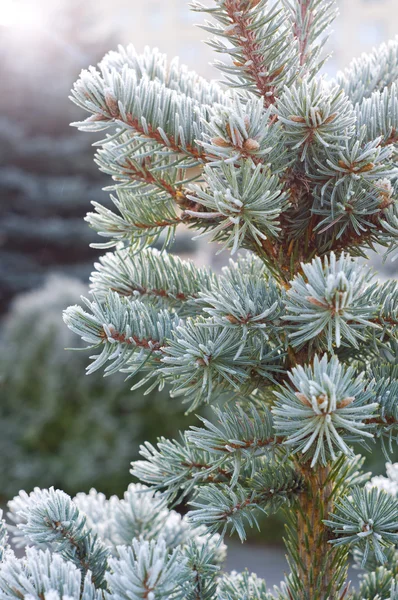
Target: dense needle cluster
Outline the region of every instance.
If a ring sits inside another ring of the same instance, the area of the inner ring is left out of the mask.
[[[15,503],[19,531],[41,546],[20,563],[5,550],[0,577],[0,598],[25,596],[26,579],[35,581],[28,594],[40,598],[97,594],[126,599],[267,600],[393,600],[397,598],[398,502],[386,490],[375,490],[361,470],[362,458],[354,455],[353,443],[368,447],[380,442],[387,455],[396,443],[398,431],[398,374],[397,369],[398,299],[396,282],[380,283],[360,258],[376,246],[390,258],[396,256],[398,237],[397,165],[398,121],[398,39],[355,61],[332,82],[319,74],[327,29],[336,14],[334,0],[215,0],[209,8],[193,1],[192,9],[208,16],[203,28],[212,34],[210,46],[227,59],[216,63],[224,76],[223,86],[210,83],[154,50],[138,54],[132,46],[108,54],[98,66],[82,72],[71,98],[90,115],[76,126],[87,132],[105,131],[96,156],[99,168],[112,176],[114,211],[95,203],[87,221],[105,241],[98,247],[113,248],[96,264],[91,279],[91,298],[65,311],[65,323],[86,342],[92,353],[89,371],[144,373],[141,383],[148,390],[167,387],[173,397],[181,396],[191,410],[205,402],[213,406],[215,415],[182,434],[180,440],[159,439],[157,446],[143,444],[141,460],[133,463],[132,474],[150,488],[139,492],[143,502],[161,501],[172,506],[184,498],[190,507],[185,526],[205,532],[206,543],[198,542],[195,533],[170,545],[166,526],[158,528],[158,511],[147,517],[147,526],[134,527],[118,512],[116,499],[108,504],[118,515],[118,541],[115,545],[105,501],[74,503],[60,492],[40,491]],[[232,529],[244,540],[247,528],[258,524],[258,516],[280,509],[285,513],[287,554],[291,572],[274,592],[249,573],[225,575],[218,569],[221,544],[214,536]],[[168,254],[178,227],[183,225],[220,244],[233,258],[219,275]],[[347,573],[349,551],[367,572],[357,593],[349,588]],[[60,592],[60,579],[75,585]],[[54,569],[61,574],[54,584],[49,583]]]

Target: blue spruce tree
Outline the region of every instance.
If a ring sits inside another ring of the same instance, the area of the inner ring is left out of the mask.
[[[179,440],[160,439],[156,447],[145,443],[132,471],[149,489],[133,489],[143,506],[144,516],[127,501],[107,500],[94,494],[74,501],[60,492],[40,490],[13,500],[12,515],[20,537],[40,546],[18,561],[5,546],[0,582],[0,598],[108,597],[115,599],[282,600],[397,599],[398,500],[386,486],[369,485],[352,444],[381,444],[387,456],[398,439],[398,373],[396,364],[398,312],[397,284],[393,281],[380,284],[361,258],[377,245],[392,259],[397,251],[398,39],[357,60],[332,82],[319,75],[326,32],[336,13],[333,0],[215,0],[210,8],[194,2],[191,9],[208,15],[204,27],[212,36],[210,45],[227,59],[216,64],[224,75],[224,87],[210,83],[154,50],[138,55],[132,46],[108,54],[98,67],[83,71],[73,90],[73,100],[91,114],[77,126],[85,132],[106,131],[95,160],[113,178],[113,211],[96,202],[87,220],[103,239],[102,248],[115,248],[104,255],[92,276],[92,296],[65,312],[65,323],[87,343],[93,355],[88,371],[146,373],[142,381],[148,390],[166,385],[194,411],[201,403],[212,403],[216,416],[188,429]],[[279,589],[268,590],[265,583],[249,573],[226,575],[219,570],[222,534],[231,529],[244,541],[247,529],[257,524],[258,515],[280,509],[286,516],[286,547],[291,571]],[[178,226],[182,224],[229,250],[234,258],[220,276],[167,254]],[[191,533],[181,537],[176,516],[173,536],[158,516],[184,497],[192,507],[185,522]],[[350,551],[367,574],[358,593],[348,589],[347,568]],[[165,246],[160,254],[151,247],[161,237]],[[165,503],[153,511],[152,502]]]

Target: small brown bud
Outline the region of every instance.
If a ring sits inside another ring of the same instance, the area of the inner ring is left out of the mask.
[[[345,398],[339,402],[338,408],[343,408],[349,405],[353,402],[354,402],[355,398],[356,397],[347,397]]]
[[[382,211],[383,210],[387,208],[391,205],[392,201],[391,197],[390,197],[386,195],[381,195],[383,199],[381,203],[380,201],[379,207]]]
[[[328,397],[324,394],[319,395],[316,399],[318,406],[320,406],[325,403],[328,399]]]
[[[214,137],[216,138],[212,138],[211,142],[215,145],[221,147],[229,147],[230,145],[230,143],[225,140],[221,137]]]
[[[337,164],[343,169],[347,169],[347,171],[349,171],[351,170],[351,166],[346,164],[344,161],[345,160],[339,160],[339,162]]]
[[[368,164],[364,166],[357,171],[358,173],[362,173],[371,171],[374,167],[375,166],[374,163],[368,163]]]
[[[227,315],[226,318],[231,324],[239,324],[240,322],[237,318],[232,315]]]
[[[272,73],[269,75],[270,79],[276,78],[278,76],[282,73],[285,67],[285,65],[283,65],[277,69]]]
[[[227,133],[231,140],[233,144],[239,147],[242,147],[243,140],[241,135],[237,129],[235,127],[232,131],[230,126],[228,122],[225,127]]]
[[[379,193],[380,200],[379,207],[382,210],[388,207],[392,203],[392,199],[393,189],[390,181],[386,179],[376,181],[376,188]]]
[[[396,144],[398,141],[398,137],[396,128],[392,128],[391,131],[391,133],[387,140],[384,141],[384,143],[380,142],[380,145],[385,145]]]
[[[324,124],[328,124],[335,120],[337,116],[337,113],[335,113],[331,115],[324,121],[323,125]]]
[[[305,123],[306,121],[307,120],[303,117],[294,115],[290,115],[289,118],[291,120],[294,122],[301,123]]]
[[[243,148],[247,151],[251,152],[252,151],[257,151],[260,147],[260,145],[255,139],[249,138],[243,143]]]
[[[330,308],[329,307],[326,303],[323,303],[315,298],[311,296],[306,297],[306,299],[312,304],[319,307],[326,309]]]
[[[300,392],[296,392],[295,394],[298,399],[305,405],[311,407],[312,405],[311,403],[305,395],[306,394],[304,394]]]
[[[106,88],[104,91],[104,96],[106,105],[112,117],[116,117],[119,116],[119,111],[118,102],[113,92],[110,88]]]

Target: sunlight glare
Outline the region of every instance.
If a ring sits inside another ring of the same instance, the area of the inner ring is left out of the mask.
[[[12,27],[33,28],[37,27],[39,24],[39,13],[31,4],[18,2],[14,0],[0,0],[0,27]]]

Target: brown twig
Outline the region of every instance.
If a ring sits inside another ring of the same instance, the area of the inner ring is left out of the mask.
[[[275,96],[276,90],[273,81],[276,76],[280,75],[281,71],[272,73],[266,75],[267,67],[263,62],[263,58],[259,44],[256,40],[255,32],[251,29],[252,19],[246,12],[241,10],[240,5],[240,0],[226,0],[225,7],[228,16],[235,27],[236,37],[239,42],[246,64],[238,65],[246,68],[256,85],[258,90],[263,97],[265,106],[268,107],[275,103]]]

